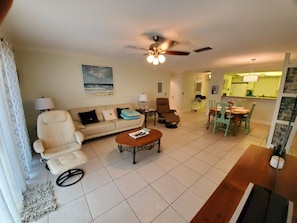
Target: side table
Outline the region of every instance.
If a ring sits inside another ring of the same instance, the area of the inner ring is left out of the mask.
[[[147,126],[147,116],[153,116],[154,118],[154,125],[156,125],[156,121],[157,111],[154,109],[146,109],[148,110],[142,109],[136,109],[136,111],[140,112],[140,113],[145,115],[145,119],[144,123],[146,128]]]

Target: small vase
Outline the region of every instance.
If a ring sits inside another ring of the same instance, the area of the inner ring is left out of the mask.
[[[275,146],[274,146],[270,160],[270,164],[273,168],[282,169],[284,166],[285,161],[285,157],[286,153],[284,148],[283,151],[281,145],[277,145]]]
[[[273,149],[271,157],[272,156],[278,156],[283,158],[284,160],[286,155],[286,151],[284,148],[282,151],[282,146],[280,144],[276,144],[278,145],[275,145]]]

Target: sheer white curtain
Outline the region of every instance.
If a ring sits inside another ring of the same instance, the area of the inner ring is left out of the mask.
[[[1,39],[0,43],[0,222],[20,222],[19,213],[23,206],[23,201],[22,192],[24,192],[26,188],[25,179],[29,178],[32,157],[28,134],[25,120],[21,97],[16,69],[13,52],[8,44],[5,40]]]

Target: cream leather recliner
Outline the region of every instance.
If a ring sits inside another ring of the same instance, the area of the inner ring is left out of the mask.
[[[70,186],[77,182],[85,175],[81,169],[72,169],[82,164],[87,162],[87,156],[81,151],[84,135],[75,129],[74,123],[69,113],[63,110],[54,110],[41,113],[38,117],[37,122],[37,135],[38,139],[33,143],[34,152],[40,153],[42,160],[46,160],[47,165],[53,175],[61,174],[56,181],[59,186]]]

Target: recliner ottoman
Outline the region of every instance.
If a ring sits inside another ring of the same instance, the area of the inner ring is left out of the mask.
[[[166,114],[164,118],[165,118],[165,122],[166,124],[164,125],[168,128],[177,128],[177,124],[181,121],[180,120],[179,116],[174,114],[175,113],[169,113],[167,114]]]

